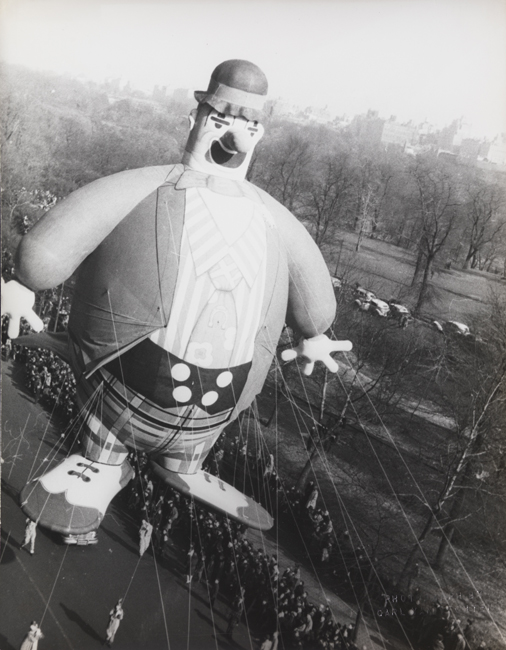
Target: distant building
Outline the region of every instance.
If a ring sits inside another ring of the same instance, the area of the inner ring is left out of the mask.
[[[454,150],[454,140],[459,128],[458,120],[454,120],[449,126],[445,127],[440,131],[438,140],[438,144],[439,150],[442,150],[446,152],[457,153]]]
[[[369,110],[366,115],[355,116],[351,123],[350,128],[359,140],[366,141],[372,144],[380,144],[383,130],[383,126],[385,121],[378,116],[378,112],[374,110]]]
[[[489,162],[502,166],[506,165],[506,134],[501,134],[496,137],[491,143],[488,151],[487,158]]]
[[[387,145],[396,145],[404,149],[407,145],[412,145],[417,143],[418,139],[418,135],[417,128],[410,122],[406,124],[397,123],[394,116],[384,123],[381,136],[381,143]]]
[[[479,141],[472,137],[472,131],[470,125],[465,122],[463,118],[453,121],[451,125],[442,129],[439,134],[438,145],[439,149],[454,153],[467,162],[472,160],[476,161],[479,153]]]

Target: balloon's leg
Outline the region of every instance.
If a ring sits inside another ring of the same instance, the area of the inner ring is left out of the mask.
[[[21,506],[24,512],[41,526],[66,535],[76,535],[88,533],[98,528],[112,499],[133,477],[133,471],[127,460],[120,465],[108,465],[92,461],[79,454],[73,454],[43,476],[32,479],[21,491]]]
[[[256,529],[267,530],[273,526],[273,519],[268,512],[251,498],[245,495],[235,488],[219,478],[200,469],[192,474],[172,471],[164,467],[164,458],[159,458],[151,463],[155,474],[168,485],[185,495],[193,498],[205,505],[217,510],[243,524]]]
[[[30,481],[21,492],[21,506],[24,512],[41,526],[66,535],[84,535],[98,528],[112,499],[131,479],[134,473],[127,459],[128,450],[117,435],[125,417],[122,413],[108,428],[97,416],[103,409],[103,404],[99,403],[93,410],[88,410],[81,401],[83,412],[87,410],[82,441],[83,454],[73,454],[47,473]]]

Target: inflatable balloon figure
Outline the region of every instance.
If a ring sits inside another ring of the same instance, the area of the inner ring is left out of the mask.
[[[130,449],[146,451],[157,476],[176,489],[253,527],[266,530],[273,524],[270,515],[253,500],[199,468],[222,431],[261,391],[285,321],[302,339],[284,358],[304,357],[308,375],[315,361],[323,361],[332,372],[338,368],[330,353],[351,348],[349,341],[332,341],[324,335],[335,315],[335,299],[326,263],[305,228],[279,203],[244,179],[253,150],[265,131],[259,120],[268,89],[264,73],[250,61],[230,60],[215,67],[207,91],[194,93],[199,105],[190,115],[191,128],[181,164],[124,171],[96,181],[76,191],[49,211],[22,240],[16,257],[16,279],[4,284],[3,311],[10,316],[9,335],[15,337],[20,316],[40,330],[40,323],[32,310],[35,291],[57,286],[78,270],[66,340],[42,341],[49,334],[35,334],[39,346],[51,346],[69,361],[76,376],[78,405],[85,417],[82,454],[73,454],[45,474],[27,483],[21,494],[22,510],[38,524],[68,536],[85,537],[98,528],[112,499],[134,474],[127,458]]]

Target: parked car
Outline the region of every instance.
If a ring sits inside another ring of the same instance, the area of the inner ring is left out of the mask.
[[[368,311],[370,307],[371,302],[360,298],[356,298],[354,301],[354,305],[359,309],[362,311]]]
[[[384,301],[377,298],[372,298],[370,301],[370,306],[369,311],[381,317],[387,317],[390,313],[390,309],[388,303]]]
[[[358,284],[357,284],[354,292],[356,297],[361,300],[368,302],[371,300],[376,298],[376,295],[372,292],[362,287]]]
[[[367,299],[361,298],[356,298],[354,302],[358,309],[362,311],[367,311],[371,313],[379,316],[384,317],[388,316],[389,312],[389,307],[386,302],[376,298]]]
[[[447,321],[443,326],[444,331],[450,334],[460,335],[464,336],[468,336],[471,334],[470,329],[468,326],[460,322],[454,321]]]
[[[409,309],[401,303],[393,299],[388,301],[391,316],[400,320],[403,317],[409,317],[410,313]]]

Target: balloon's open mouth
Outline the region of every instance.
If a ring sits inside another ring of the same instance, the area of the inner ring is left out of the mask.
[[[215,140],[212,144],[206,155],[206,160],[227,168],[235,169],[241,166],[245,159],[246,154],[241,152],[234,153],[225,149],[219,140]]]

